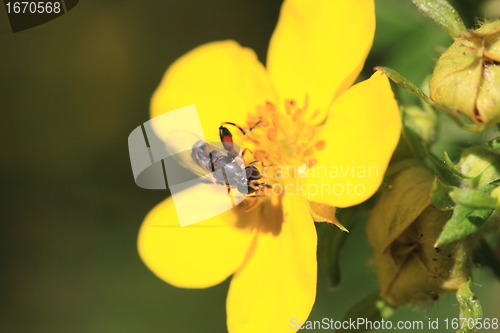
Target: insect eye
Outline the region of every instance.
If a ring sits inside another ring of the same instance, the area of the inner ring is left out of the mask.
[[[260,172],[256,167],[252,166],[249,166],[245,168],[245,170],[247,179],[252,180],[257,180],[261,178],[261,176]]]

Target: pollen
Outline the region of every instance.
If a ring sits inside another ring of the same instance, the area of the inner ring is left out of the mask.
[[[308,98],[306,94],[303,105],[299,105],[295,99],[284,99],[281,105],[268,101],[255,107],[255,112],[248,113],[247,124],[249,128],[259,123],[252,131],[241,137],[243,146],[253,151],[253,158],[260,163],[261,174],[266,175],[266,180],[270,185],[274,182],[288,182],[292,178],[297,178],[300,173],[315,165],[317,161],[315,154],[325,148],[326,142],[318,138],[320,133],[323,122],[316,119],[320,110],[310,110],[308,103]],[[301,171],[299,172],[288,172],[292,169]],[[281,172],[286,168],[287,172]]]
[[[322,150],[326,147],[326,141],[322,140],[318,140],[314,146],[317,150],[321,151]]]
[[[270,128],[267,134],[267,137],[270,141],[274,141],[276,139],[277,135],[278,134],[276,129],[275,128],[271,128],[271,130]]]

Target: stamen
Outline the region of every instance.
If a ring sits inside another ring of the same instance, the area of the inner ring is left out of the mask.
[[[296,122],[297,122],[304,112],[304,109],[297,108],[295,113],[293,117],[293,121]]]
[[[303,143],[302,142],[296,150],[296,155],[301,156],[304,151],[306,150],[307,146],[307,145]]]
[[[249,113],[247,117],[247,122],[248,128],[252,127],[255,123],[259,121],[259,117],[256,115],[252,113]]]
[[[267,152],[263,150],[256,150],[254,154],[255,159],[257,160],[264,161],[267,157]]]
[[[277,146],[276,148],[276,152],[278,156],[277,155],[278,159],[279,160],[283,160],[283,152],[281,146]]]
[[[266,107],[267,111],[273,112],[276,111],[276,107],[275,106],[272,102],[268,101],[266,101]]]
[[[254,113],[247,116],[248,129],[252,127],[256,122],[260,121],[253,131],[246,133],[241,139],[246,143],[241,143],[242,147],[248,148],[255,152],[252,156],[261,163],[268,175],[261,178],[268,178],[271,183],[289,181],[285,179],[299,177],[293,173],[285,177],[277,176],[276,171],[281,170],[285,167],[300,166],[305,171],[316,164],[317,160],[313,158],[316,150],[323,150],[326,145],[326,141],[315,139],[319,129],[311,120],[322,114],[317,110],[311,115],[308,110],[309,104],[309,97],[306,93],[302,107],[298,107],[295,99],[285,99],[283,104],[278,107],[270,101],[266,101],[264,104],[256,106]],[[264,183],[255,182],[254,186],[259,188],[259,196],[266,196],[268,191],[262,187]],[[273,174],[269,175],[270,170]]]
[[[320,140],[318,141],[317,141],[314,147],[318,150],[320,151],[324,149],[326,145],[326,141],[324,140]]]
[[[296,133],[293,133],[289,140],[290,144],[291,145],[295,145],[295,144],[297,141],[299,137],[299,132],[294,132]]]
[[[270,128],[267,133],[267,137],[270,141],[274,141],[276,138],[278,133],[277,132],[276,128]]]
[[[310,168],[314,166],[318,162],[317,159],[310,159],[306,161],[307,168]]]
[[[315,111],[309,118],[308,122],[311,123],[312,123],[315,118],[320,114],[320,110],[319,109]]]
[[[307,143],[311,141],[314,138],[315,134],[315,128],[313,127],[309,127],[306,133],[305,132],[304,141]]]
[[[277,128],[281,127],[279,126],[280,124],[279,119],[277,114],[275,113],[271,113],[270,116],[272,122],[275,127]]]
[[[306,93],[304,101],[304,104],[302,108],[305,112],[307,110],[309,101],[309,97],[307,93]]]
[[[259,140],[255,139],[252,137],[247,135],[246,138],[248,140],[252,142],[255,146],[259,146],[260,142]]]

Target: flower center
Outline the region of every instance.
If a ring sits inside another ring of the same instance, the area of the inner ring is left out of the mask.
[[[325,148],[326,142],[318,139],[321,126],[324,121],[315,121],[319,114],[319,109],[311,114],[308,109],[308,99],[306,95],[304,105],[299,107],[294,99],[285,99],[283,109],[279,108],[273,103],[268,101],[263,105],[257,105],[255,113],[249,113],[247,117],[247,124],[249,128],[260,122],[252,131],[240,136],[241,147],[250,149],[254,154],[248,153],[249,157],[245,156],[246,163],[257,161],[256,166],[260,169],[264,181],[272,185],[277,182],[282,183],[288,183],[293,179],[303,177],[307,169],[311,167],[317,163],[314,152]]]

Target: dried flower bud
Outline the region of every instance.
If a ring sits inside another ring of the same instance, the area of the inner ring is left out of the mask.
[[[382,297],[390,304],[396,306],[402,306],[415,303],[436,300],[439,296],[458,290],[468,279],[469,273],[466,247],[464,241],[456,241],[437,248],[433,247],[450,215],[450,211],[441,211],[430,205],[428,201],[428,195],[431,190],[434,176],[422,165],[416,165],[403,170],[391,180],[392,189],[385,189],[369,215],[366,226],[367,236],[375,255],[375,263]]]
[[[500,20],[484,24],[478,29],[462,34],[462,38],[457,38],[453,44],[439,57],[430,81],[430,94],[433,101],[454,111],[465,115],[479,125],[489,125],[500,122]]]

